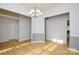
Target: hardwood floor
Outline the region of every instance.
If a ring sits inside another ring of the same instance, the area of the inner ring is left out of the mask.
[[[24,41],[20,42],[16,40],[10,40],[12,41],[1,43],[0,44],[0,55],[78,55],[79,53],[76,53],[68,50],[67,45],[63,44],[60,44],[49,41],[47,41],[44,43],[31,43],[31,41],[29,40]]]

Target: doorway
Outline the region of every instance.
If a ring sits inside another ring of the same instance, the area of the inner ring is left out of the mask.
[[[50,17],[45,18],[45,40],[56,40],[61,41],[67,44],[69,48],[70,33],[70,26],[69,13],[64,13],[66,14],[62,14]]]

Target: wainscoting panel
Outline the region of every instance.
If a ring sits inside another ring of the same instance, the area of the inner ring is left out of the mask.
[[[30,41],[35,42],[44,42],[45,40],[45,34],[43,33],[33,33],[32,36],[32,40]]]
[[[69,43],[70,46],[69,47],[71,48],[79,51],[79,37],[71,36],[70,39],[70,45]]]

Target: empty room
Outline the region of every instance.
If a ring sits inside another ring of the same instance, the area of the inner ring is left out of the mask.
[[[79,15],[78,17],[79,13],[79,3],[0,3],[0,55],[79,55],[79,30],[78,32],[79,28],[77,27],[79,24]]]

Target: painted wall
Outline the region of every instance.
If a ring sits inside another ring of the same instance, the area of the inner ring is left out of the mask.
[[[71,33],[70,31],[72,37],[73,36],[79,36],[79,32],[77,32],[77,30],[78,29],[77,27],[76,25],[79,23],[77,22],[79,17],[78,16],[79,12],[78,14],[79,10],[79,7],[78,9],[79,4],[62,4],[60,5],[55,7],[48,10],[44,12],[44,17],[48,17],[53,16],[60,14],[63,14],[69,12],[70,14],[70,25]],[[77,28],[76,30],[75,28],[76,28]]]
[[[23,15],[29,16],[28,13],[29,9],[27,8],[25,8],[21,6],[16,3],[0,3],[0,8],[10,11]]]
[[[68,14],[63,14],[65,15],[59,15],[51,17],[47,19],[46,20],[46,39],[51,40],[55,39],[59,40],[66,41],[67,36],[66,38],[67,34],[66,35],[67,30],[67,26]]]
[[[74,49],[79,50],[78,44],[79,45],[79,42],[77,42],[78,40],[77,38],[79,38],[79,31],[78,32],[79,28],[78,25],[79,25],[79,22],[78,22],[79,20],[78,19],[79,19],[79,16],[78,16],[79,15],[79,7],[78,6],[79,6],[79,4],[73,4],[72,2],[71,4],[63,4],[55,7],[56,7],[52,8],[44,12],[44,17],[50,17],[50,16],[54,16],[54,15],[62,14],[63,13],[69,12],[70,13],[70,17],[69,18],[70,18],[70,37],[72,38],[70,39],[70,48]],[[78,37],[76,38],[76,37]],[[75,39],[76,39],[76,40]],[[74,41],[75,40],[75,41]],[[76,47],[75,47],[76,46]]]
[[[38,16],[40,17],[32,17],[32,25],[31,23],[32,27],[31,31],[33,31],[31,33],[33,34],[31,34],[32,36],[32,40],[33,42],[36,41],[44,41],[45,39],[45,21],[43,16]]]
[[[74,8],[72,8],[72,11],[70,15],[70,20],[71,18],[70,25],[70,39],[71,37],[70,44],[70,48],[72,48],[76,50],[79,50],[79,46],[78,48],[79,42],[79,26],[78,28],[79,22],[79,15],[78,17],[79,13],[79,7],[78,9],[79,4],[74,5]],[[72,5],[72,7],[73,7],[73,6]]]
[[[12,17],[13,18],[9,17],[11,18],[3,16],[0,14],[1,15],[0,18],[0,42],[9,41],[11,39],[17,39],[17,18],[16,20],[14,16],[14,18]]]
[[[18,37],[20,41],[24,40],[31,39],[31,18],[24,16],[20,15],[19,18],[19,28],[18,26],[19,33],[19,37]]]
[[[70,4],[66,3],[64,4],[62,4],[58,6],[52,7],[54,8],[49,9],[44,12],[44,17],[48,17],[53,16],[60,14],[67,13],[65,12],[70,12],[70,11],[72,7],[70,6],[74,4]]]
[[[45,21],[43,16],[38,16],[40,17],[32,17],[32,33],[44,33],[45,31],[44,32],[45,27],[44,29],[45,24],[44,21]]]

